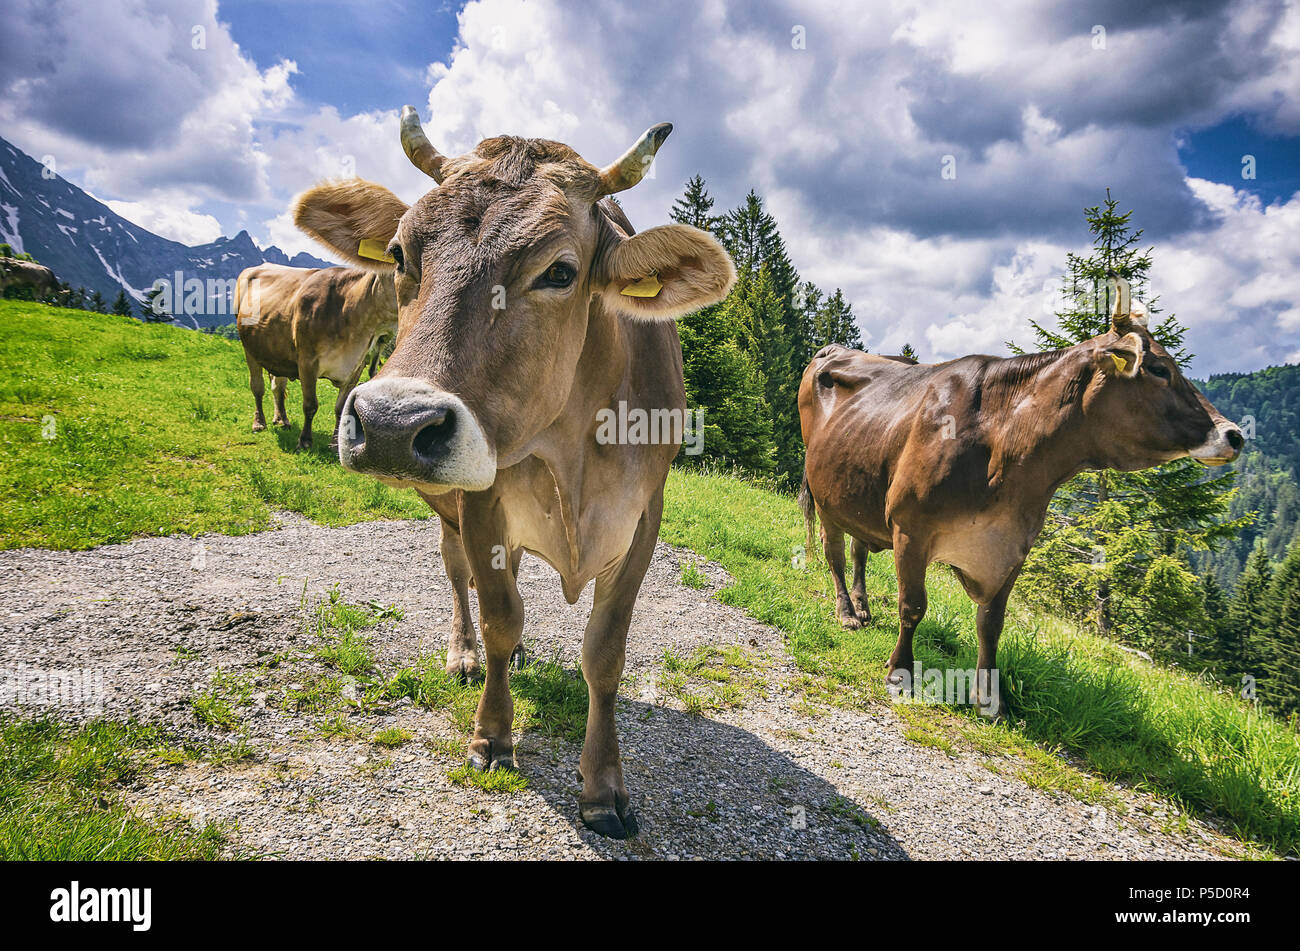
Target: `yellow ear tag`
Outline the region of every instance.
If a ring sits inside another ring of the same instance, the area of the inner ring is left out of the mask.
[[[357,252],[359,256],[378,261],[389,263],[395,263],[394,257],[387,252],[385,244],[370,238],[365,238],[360,241]]]
[[[1120,373],[1125,373],[1127,369],[1127,363],[1124,358],[1112,353],[1110,355]]]
[[[658,295],[663,286],[659,281],[656,274],[652,274],[625,286],[620,292],[624,296],[651,298]]]

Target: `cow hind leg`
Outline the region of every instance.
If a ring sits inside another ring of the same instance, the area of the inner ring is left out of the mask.
[[[445,668],[448,674],[466,682],[482,675],[477,652],[477,640],[469,597],[471,574],[460,533],[443,520],[441,526],[440,550],[446,572],[454,591],[453,615]]]
[[[861,628],[861,623],[849,595],[845,581],[845,561],[844,532],[826,520],[824,513],[820,513],[822,529],[823,552],[832,576],[836,601],[835,614],[841,626],[851,630]]]
[[[297,447],[297,451],[305,451],[310,449],[312,445],[312,423],[318,408],[317,389],[317,379],[315,374],[300,373],[300,380],[303,396],[303,410],[304,420]]]
[[[582,672],[587,684],[589,699],[585,738],[579,766],[583,787],[579,801],[579,814],[584,824],[601,835],[621,839],[636,835],[639,830],[624,781],[615,718],[618,688],[625,662],[626,640],[636,598],[652,557],[660,523],[663,499],[661,489],[644,513],[627,554],[610,572],[597,578],[592,612],[585,630],[582,648]]]
[[[853,566],[853,586],[850,592],[850,601],[857,618],[864,623],[871,622],[871,616],[866,589],[865,572],[869,550],[865,543],[855,538],[852,542],[851,547]]]
[[[1001,683],[996,657],[998,644],[1005,620],[1006,604],[1019,572],[1018,567],[990,602],[978,607],[976,619],[978,650],[975,691],[970,700],[983,715],[990,718],[1005,717],[1008,708],[1001,694]]]
[[[283,428],[288,428],[289,422],[285,406],[285,396],[287,384],[287,378],[273,376],[271,386],[274,405],[273,425]]]
[[[921,546],[905,536],[895,535],[895,560],[898,583],[898,602],[900,622],[899,639],[889,660],[886,678],[887,689],[908,691],[908,680],[913,666],[913,636],[916,628],[924,617],[928,605],[925,584],[927,559]]]
[[[255,418],[252,428],[252,432],[261,432],[267,428],[263,407],[263,401],[265,390],[265,381],[263,371],[250,357],[248,361],[250,376],[250,389],[253,395],[255,404]]]

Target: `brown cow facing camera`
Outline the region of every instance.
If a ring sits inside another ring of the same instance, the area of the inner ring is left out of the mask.
[[[900,633],[885,676],[891,690],[905,689],[913,663],[912,637],[926,610],[925,570],[932,561],[950,565],[977,608],[977,705],[1004,713],[996,682],[996,652],[1008,598],[1025,559],[1043,525],[1052,494],[1067,479],[1086,469],[1140,470],[1188,456],[1210,467],[1233,461],[1245,443],[1240,429],[1221,415],[1189,381],[1147,329],[1145,309],[1131,300],[1127,282],[1111,279],[1111,331],[1066,349],[1013,357],[969,356],[936,365],[910,365],[834,345],[819,350],[803,375],[797,403],[807,452],[802,502],[811,552],[814,519],[821,519],[823,547],[835,587],[837,619],[852,630],[870,619],[865,582],[865,560],[868,553],[892,548],[897,572]],[[852,537],[853,588],[845,587],[844,535]]]
[[[527,550],[554,567],[570,604],[595,580],[594,602],[582,641],[582,669],[589,695],[579,808],[582,821],[601,834],[621,838],[638,831],[623,777],[614,718],[632,610],[657,539],[666,477],[682,438],[609,440],[601,420],[609,414],[683,414],[686,408],[681,349],[673,319],[724,298],[736,276],[729,257],[712,235],[677,223],[636,233],[611,195],[637,184],[670,131],[668,124],[654,126],[620,159],[600,170],[557,141],[502,136],[483,140],[470,154],[446,158],[427,140],[412,106],[402,112],[401,139],[410,160],[439,185],[410,207],[380,185],[358,180],[321,184],[299,197],[294,213],[298,226],[355,265],[377,268],[362,252],[388,254],[401,313],[395,349],[378,376],[354,389],[343,410],[338,456],[345,467],[419,492],[441,518],[441,554],[455,594],[447,671],[466,678],[480,672],[468,588],[477,588],[487,674],[468,754],[469,766],[487,771],[514,765],[509,667],[525,622],[516,576],[521,557]]]

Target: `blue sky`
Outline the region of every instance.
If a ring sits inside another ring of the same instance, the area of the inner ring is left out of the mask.
[[[267,2],[263,0],[225,0],[219,6],[219,19],[230,25],[232,37],[260,68],[268,68],[283,59],[293,60],[298,66],[294,87],[306,101],[332,105],[344,114],[393,108],[393,103],[426,96],[428,64],[448,57],[457,36],[456,14],[462,4],[413,0],[386,0],[382,3],[325,2]]]
[[[1300,360],[1300,14],[1295,0],[1159,0],[1137,6],[1125,0],[929,0],[924,4],[874,0],[846,10],[837,0],[640,0],[477,0],[471,3],[200,0],[0,0],[0,133],[30,154],[57,156],[60,172],[143,226],[190,244],[247,229],[260,244],[323,253],[294,228],[286,212],[293,195],[319,179],[355,174],[381,182],[412,202],[430,185],[403,157],[396,138],[397,110],[416,104],[434,141],[446,152],[468,151],[481,137],[505,132],[564,140],[597,165],[612,160],[651,124],[670,120],[676,127],[648,179],[623,196],[639,228],[662,222],[687,177],[700,172],[723,210],[755,187],[776,215],[801,276],[851,299],[868,347],[889,353],[910,342],[928,360],[1004,349],[1005,340],[1028,341],[1030,320],[1049,315],[1067,253],[1087,248],[1081,208],[1100,202],[1109,186],[1156,247],[1153,290],[1187,325],[1198,374]],[[1245,154],[1255,156],[1256,179],[1240,176]],[[939,173],[950,155],[956,178]]]
[[[1186,133],[1178,148],[1179,156],[1190,175],[1226,184],[1256,194],[1265,204],[1286,200],[1300,189],[1300,138],[1270,133],[1262,129],[1247,115],[1236,115],[1208,127]],[[1255,180],[1243,179],[1243,156],[1255,157]]]

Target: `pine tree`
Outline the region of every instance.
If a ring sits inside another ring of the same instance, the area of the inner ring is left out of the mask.
[[[1256,544],[1234,589],[1228,612],[1226,642],[1221,652],[1223,669],[1230,675],[1237,672],[1258,675],[1259,660],[1258,651],[1258,637],[1268,624],[1267,600],[1273,572],[1266,546],[1261,541]]]
[[[813,347],[814,351],[824,345],[834,343],[855,349],[862,349],[862,343],[850,305],[844,298],[842,290],[837,288],[832,296],[827,298],[816,314],[814,329]]]
[[[1138,644],[1169,659],[1186,659],[1187,632],[1207,627],[1203,589],[1187,562],[1191,552],[1210,550],[1235,535],[1249,519],[1231,519],[1228,514],[1234,475],[1206,478],[1203,468],[1188,458],[1153,469],[1128,474],[1110,470],[1081,473],[1061,488],[1053,499],[1042,535],[1025,565],[1018,590],[1043,603],[1092,622],[1101,633]],[[1151,316],[1160,313],[1154,298],[1144,298],[1153,249],[1141,247],[1142,230],[1131,227],[1132,211],[1120,213],[1108,189],[1104,204],[1084,209],[1093,243],[1090,255],[1069,254],[1062,292],[1064,303],[1054,328],[1032,321],[1040,349],[1065,348],[1109,331],[1111,310],[1106,279],[1111,272],[1128,281],[1135,297],[1143,299]],[[1171,314],[1153,326],[1152,334],[1183,367],[1192,359],[1183,346],[1186,329]]]
[[[106,312],[107,304],[100,291],[96,290],[92,292],[87,301],[87,309],[102,314]]]
[[[158,322],[163,323],[172,321],[172,315],[167,312],[167,300],[158,301],[159,296],[163,294],[163,288],[155,286],[146,291],[144,297],[139,306],[141,320],[145,322]]]
[[[676,222],[692,226],[712,233],[716,233],[720,219],[710,214],[715,201],[708,193],[703,178],[696,173],[687,183],[684,195],[675,201],[669,213],[671,219]]]
[[[683,317],[678,323],[682,343],[685,384],[689,406],[703,411],[703,451],[700,461],[708,460],[762,474],[771,472],[775,465],[775,451],[772,433],[772,415],[765,396],[765,381],[758,363],[737,341],[744,336],[734,297],[724,302]],[[677,459],[685,465],[697,460],[681,454]]]
[[[1201,577],[1202,595],[1206,625],[1200,658],[1203,666],[1220,679],[1232,680],[1240,671],[1227,669],[1226,663],[1234,653],[1239,655],[1241,647],[1233,645],[1234,632],[1229,628],[1228,617],[1231,599],[1211,573]]]
[[[749,348],[765,377],[767,398],[772,411],[778,478],[787,485],[796,485],[802,471],[803,447],[797,412],[797,387],[812,352],[806,330],[806,304],[798,276],[789,257],[775,219],[766,210],[760,197],[751,189],[742,205],[721,217],[716,228],[738,271],[736,294],[747,306],[751,326]]]
[[[1289,716],[1300,712],[1300,542],[1294,544],[1273,575],[1260,611],[1263,615],[1263,628],[1257,638],[1256,654],[1259,662],[1259,697],[1265,707],[1280,715]]]
[[[112,313],[121,316],[131,316],[131,304],[124,290],[120,290],[112,305]]]
[[[688,315],[677,321],[683,353],[685,387],[689,406],[702,410],[704,430],[702,459],[762,474],[773,472],[776,458],[772,410],[766,399],[767,385],[749,292],[751,283],[749,273],[741,270],[737,286],[723,302]],[[674,203],[671,216],[675,221],[719,233],[722,219],[711,215],[714,202],[698,174],[687,183],[685,194]],[[697,460],[680,454],[678,461],[685,465]]]
[[[918,363],[920,362],[917,352],[910,343],[905,343],[900,351],[900,355]]]

